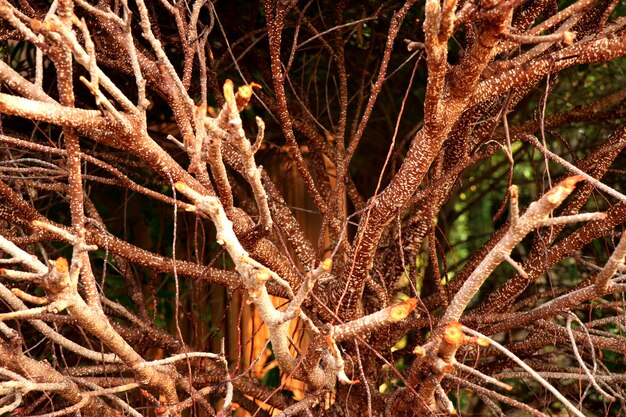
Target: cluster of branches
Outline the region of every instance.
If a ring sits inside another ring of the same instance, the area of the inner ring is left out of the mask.
[[[623,109],[626,85],[599,86],[601,67],[626,55],[626,19],[617,0],[580,0],[566,4],[545,0],[386,2],[381,5],[285,1],[244,2],[113,0],[56,0],[52,3],[0,0],[2,153],[0,168],[0,300],[0,411],[56,416],[80,412],[90,415],[230,415],[234,413],[293,415],[446,415],[465,410],[504,415],[514,409],[539,417],[558,409],[580,417],[603,404],[606,415],[624,409],[624,277],[626,198],[619,190],[620,169],[605,177],[626,146]],[[182,322],[208,319],[182,296],[210,285],[228,287],[231,303],[240,294],[252,306],[265,327],[282,376],[303,381],[304,390],[294,398],[253,378],[229,345],[214,350],[207,338],[195,338]],[[448,266],[455,227],[459,227],[461,211],[480,201],[458,205],[477,184],[485,191],[495,187],[505,201],[495,215],[502,219],[508,201],[508,219],[457,266]],[[259,161],[292,166],[320,219],[320,229],[310,234],[281,194],[280,179],[263,169]],[[146,248],[137,229],[149,227],[147,219],[129,234],[125,216],[128,210],[141,213],[144,206],[160,206],[161,245]],[[159,297],[154,277],[159,273],[171,279],[174,293],[165,325],[159,325]],[[548,106],[560,92],[557,77],[577,77],[561,106]],[[546,281],[546,273],[568,262],[576,271],[566,279]],[[294,343],[289,328],[297,320],[310,338],[307,346]],[[517,185],[516,167],[533,165],[533,181]],[[572,154],[565,158],[550,150],[554,138]],[[576,94],[586,76],[594,79],[589,95]],[[122,222],[115,217],[119,195],[125,195]],[[489,163],[504,165],[506,175],[496,176]],[[598,126],[568,139],[579,126]],[[548,395],[529,394],[539,385]],[[601,241],[605,250],[589,251]],[[511,259],[519,247],[522,260]]]

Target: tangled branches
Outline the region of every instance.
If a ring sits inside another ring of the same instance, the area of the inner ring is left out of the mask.
[[[617,167],[626,146],[623,106],[626,95],[624,79],[602,71],[621,65],[626,51],[624,8],[615,1],[464,1],[388,2],[379,7],[349,2],[210,2],[58,0],[47,6],[35,2],[0,0],[1,61],[0,262],[0,412],[55,416],[80,412],[86,415],[348,415],[423,416],[474,413],[504,415],[514,408],[540,417],[561,410],[580,417],[603,405],[608,416],[624,409],[624,277],[626,200]],[[532,395],[535,386],[548,394]]]

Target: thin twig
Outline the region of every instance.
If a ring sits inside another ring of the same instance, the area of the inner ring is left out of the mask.
[[[585,417],[582,413],[567,400],[560,392],[560,391],[550,384],[535,371],[516,355],[494,340],[476,331],[465,326],[462,326],[463,331],[471,335],[487,339],[492,343],[490,344],[503,353],[526,371],[537,381],[548,390],[557,398],[561,401],[566,408],[573,414],[578,417]]]

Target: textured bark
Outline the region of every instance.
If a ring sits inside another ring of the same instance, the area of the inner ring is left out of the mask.
[[[616,0],[518,1],[394,0],[386,3],[345,1],[178,2],[147,0],[37,2],[0,0],[0,269],[0,409],[34,415],[94,414],[100,406],[107,414],[209,415],[427,416],[531,413],[538,416],[602,409],[605,415],[618,415],[626,396],[618,382],[624,371],[623,309],[626,202],[622,178],[625,143],[623,62],[626,52],[624,8]],[[532,398],[526,391],[537,384],[546,389]]]

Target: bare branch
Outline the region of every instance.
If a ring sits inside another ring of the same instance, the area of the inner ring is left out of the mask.
[[[574,415],[580,417],[584,417],[584,415],[575,407],[554,387],[538,374],[522,360],[499,343],[478,332],[463,326],[464,331],[472,335],[490,340],[491,344],[520,366],[527,372],[537,381],[548,390],[557,398],[561,401],[566,408]]]

